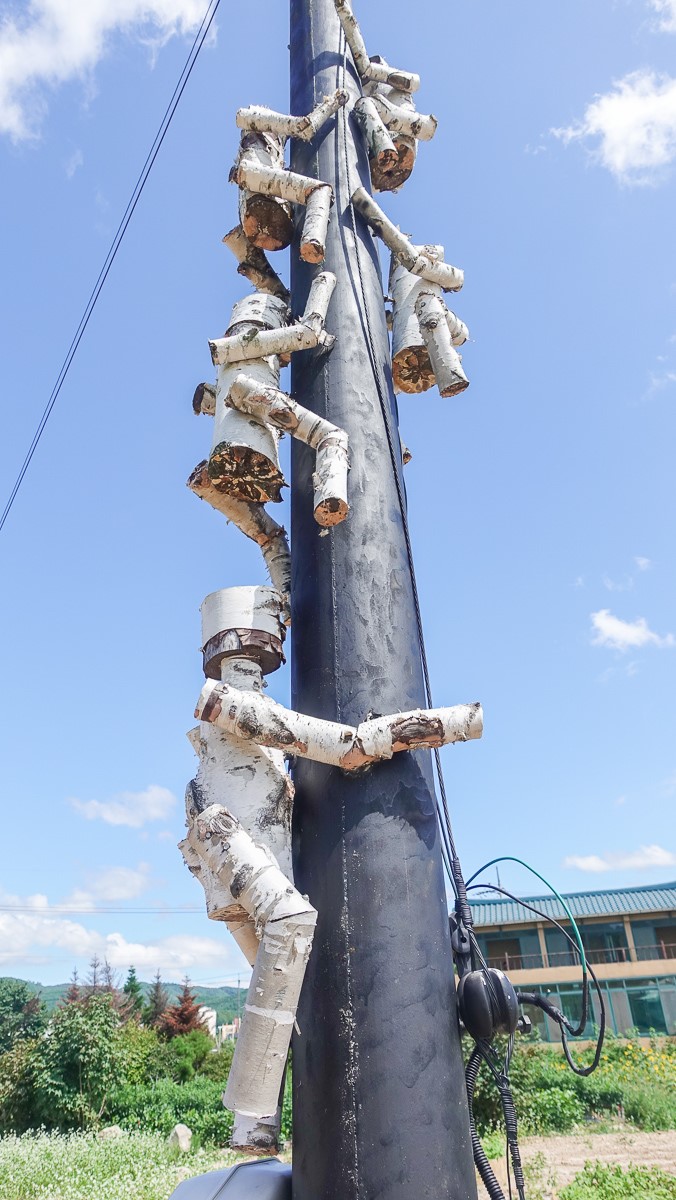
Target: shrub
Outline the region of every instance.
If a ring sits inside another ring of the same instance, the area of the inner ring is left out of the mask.
[[[209,1079],[215,1080],[224,1086],[227,1081],[234,1053],[234,1042],[228,1040],[218,1050],[210,1052],[198,1068],[199,1074]]]
[[[676,1200],[676,1178],[656,1168],[630,1167],[625,1171],[618,1165],[608,1165],[587,1162],[583,1170],[561,1193],[561,1200],[649,1200]]]
[[[199,1144],[214,1143],[222,1146],[228,1143],[232,1126],[232,1116],[222,1105],[222,1087],[218,1082],[197,1076],[185,1085],[164,1078],[152,1084],[122,1086],[112,1093],[107,1106],[107,1119],[129,1130],[155,1131],[167,1136],[177,1122],[188,1124]]]
[[[213,1041],[206,1031],[202,1029],[194,1029],[186,1034],[178,1035],[172,1038],[164,1049],[163,1061],[165,1069],[163,1073],[168,1075],[178,1082],[186,1082],[193,1078],[196,1072],[201,1069],[206,1060],[213,1050]]]

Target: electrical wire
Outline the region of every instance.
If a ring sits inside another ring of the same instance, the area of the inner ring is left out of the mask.
[[[161,122],[110,246],[62,365],[23,462],[0,517],[0,531],[4,527],[22,483],[55,405],[72,363],[125,234],[191,74],[220,4],[220,0],[209,0],[206,11]]]

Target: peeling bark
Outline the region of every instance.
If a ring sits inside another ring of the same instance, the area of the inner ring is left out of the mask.
[[[203,668],[207,678],[228,680],[241,690],[261,691],[262,686],[261,673],[268,674],[278,669],[284,661],[283,649],[284,631],[279,617],[283,599],[276,590],[270,587],[246,586],[220,589],[208,595],[201,606],[202,628]]]
[[[434,748],[453,742],[470,740],[481,736],[483,725],[481,707],[477,704],[398,714],[367,720],[355,728],[287,710],[267,697],[241,692],[234,688],[208,680],[201,692],[195,716],[243,739],[250,739],[259,745],[275,747],[293,755],[349,770],[354,770],[388,758],[401,749]]]
[[[262,422],[270,424],[307,444],[316,450],[316,469],[313,479],[315,520],[324,527],[336,525],[345,519],[349,507],[347,501],[348,447],[347,435],[337,427],[301,406],[288,395],[276,388],[263,387],[247,374],[239,373],[232,382],[226,402]]]
[[[375,232],[408,270],[432,283],[436,283],[445,291],[457,291],[463,286],[464,274],[461,270],[446,263],[433,260],[425,251],[424,247],[416,245],[392,223],[377,203],[363,187],[358,187],[352,195],[352,203]]]
[[[283,605],[281,619],[287,627],[290,623],[290,595],[291,561],[289,545],[285,530],[267,512],[261,504],[237,500],[216,488],[209,479],[207,460],[198,465],[189,477],[187,485],[200,499],[204,500],[236,525],[241,532],[259,545],[273,586],[282,598]]]
[[[238,273],[248,279],[257,290],[274,295],[288,304],[291,294],[268,261],[263,251],[252,243],[245,234],[242,226],[238,225],[221,239],[238,261]]]
[[[437,386],[442,397],[455,395],[467,388],[469,383],[462,367],[460,358],[454,346],[446,308],[441,298],[429,292],[421,292],[415,303],[415,310],[428,353],[431,366]]]
[[[272,133],[284,139],[292,138],[309,141],[338,110],[347,102],[348,94],[344,89],[338,89],[332,95],[324,97],[311,113],[304,116],[293,116],[279,113],[264,106],[252,106],[238,110],[236,117],[236,124],[240,129]]]
[[[429,141],[434,136],[438,127],[438,122],[435,116],[418,113],[415,109],[410,94],[392,89],[388,97],[382,89],[374,89],[370,94],[372,101],[389,132],[406,136],[418,140]]]
[[[240,221],[244,234],[260,250],[280,250],[289,246],[293,236],[293,210],[291,204],[280,197],[272,195],[260,195],[256,187],[251,188],[243,181],[245,177],[255,178],[257,170],[284,172],[284,141],[272,134],[248,132],[242,135],[238,157],[229,178],[240,185],[239,205]]]

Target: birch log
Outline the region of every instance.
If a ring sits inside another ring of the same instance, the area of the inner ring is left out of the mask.
[[[366,144],[373,186],[377,191],[390,190],[388,181],[384,181],[393,171],[398,161],[397,148],[376,107],[372,98],[364,96],[356,101],[353,110],[353,114],[362,132]]]
[[[467,327],[443,304],[441,288],[411,273],[393,256],[391,262],[389,286],[393,304],[392,335],[392,368],[395,391],[411,394],[417,394],[431,387],[441,379],[440,389],[443,394],[454,394],[443,390],[450,383],[450,377],[443,373],[437,378],[435,366],[436,360],[432,360],[428,346],[428,338],[424,337],[417,305],[420,298],[426,296],[437,299],[447,324],[452,345],[449,353],[452,364],[451,375],[459,365],[459,358],[453,349],[453,345],[461,345],[468,337]],[[423,248],[425,255],[435,260],[443,259],[443,246],[428,245]]]
[[[213,804],[199,814],[189,830],[187,841],[216,877],[227,886],[240,905],[254,919],[260,940],[240,1031],[224,1097],[225,1106],[246,1116],[260,1118],[275,1112],[283,1075],[301,987],[311,947],[317,913],[309,902],[300,895],[285,876],[266,847],[256,844],[233,815],[223,805]]]
[[[262,250],[256,247],[248,238],[240,224],[224,236],[223,242],[234,255],[238,262],[238,273],[248,279],[258,291],[270,293],[288,304],[291,294],[270,264]]]
[[[395,752],[423,748],[434,748],[453,742],[470,740],[481,736],[483,725],[481,706],[476,704],[429,710],[419,710],[366,720],[355,728],[287,710],[266,697],[241,692],[208,679],[198,701],[195,716],[243,739],[249,738],[260,745],[280,748],[289,754],[349,770],[355,770],[392,757]]]
[[[462,367],[460,358],[454,346],[446,308],[441,297],[428,291],[423,291],[418,295],[415,305],[415,310],[428,353],[431,366],[437,386],[442,397],[455,395],[467,388],[469,383]]]
[[[348,94],[344,89],[337,89],[333,94],[324,97],[311,113],[304,116],[295,116],[279,113],[264,106],[252,106],[238,110],[236,117],[236,125],[241,129],[257,132],[268,132],[284,139],[291,138],[310,141],[331,117],[347,102]]]
[[[283,599],[281,618],[285,626],[290,625],[290,596],[291,560],[288,539],[284,528],[273,519],[261,504],[237,500],[219,490],[211,483],[208,473],[208,464],[206,459],[197,466],[188,479],[187,486],[200,498],[220,512],[246,536],[259,545],[273,586]]]
[[[293,436],[316,450],[316,469],[313,476],[315,520],[323,527],[333,526],[343,521],[347,515],[349,507],[347,501],[348,445],[347,434],[336,426],[301,406],[288,395],[277,388],[263,387],[251,376],[240,372],[232,382],[226,401],[240,411]]]
[[[435,117],[417,113],[411,93],[382,85],[372,85],[367,86],[367,94],[380,120],[393,140],[397,155],[395,163],[385,172],[379,171],[378,164],[371,163],[371,176],[374,189],[378,191],[397,191],[410,177],[416,160],[418,140],[429,140],[434,134],[438,124]]]
[[[255,178],[257,171],[284,173],[284,141],[273,134],[246,132],[242,135],[237,159],[229,178],[240,186],[239,201],[240,224],[247,238],[259,249],[272,251],[287,248],[293,236],[293,209],[289,201],[270,193],[265,194],[243,182],[245,178]]]
[[[271,428],[230,407],[226,402],[231,385],[240,370],[237,366],[227,365],[219,369],[216,396],[216,406],[212,447],[208,463],[208,476],[211,484],[234,499],[258,504],[281,501],[281,488],[286,486],[279,462],[278,449],[279,433]],[[264,387],[277,387],[279,380],[279,360],[273,357],[248,362],[249,373]],[[275,334],[279,331],[262,331]]]
[[[240,157],[230,177],[237,183],[245,196],[257,198],[264,212],[266,198],[271,198],[280,203],[304,205],[308,210],[305,220],[310,229],[301,232],[300,255],[304,261],[315,263],[323,261],[330,210],[333,200],[333,191],[330,185],[319,180],[290,171],[282,165],[265,161],[264,155],[247,152]],[[257,245],[265,249],[279,249],[289,244],[290,239],[278,245],[266,245],[243,213],[240,206],[241,222],[247,236]],[[246,199],[246,213],[250,211],[254,201]],[[247,133],[244,138],[272,136]]]
[[[270,356],[281,356],[287,359],[295,350],[310,349],[320,344],[330,350],[335,340],[323,329],[329,302],[335,286],[335,277],[331,272],[325,271],[318,274],[312,284],[305,311],[298,322],[285,328],[259,330],[252,328],[208,342],[214,365],[222,365],[253,360]]]
[[[457,291],[463,286],[464,278],[463,271],[444,262],[433,261],[424,251],[424,247],[415,245],[389,219],[377,203],[363,187],[358,187],[352,195],[352,202],[371,227],[408,270],[432,283],[436,283],[445,291]]]

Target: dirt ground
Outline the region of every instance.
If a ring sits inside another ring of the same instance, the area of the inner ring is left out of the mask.
[[[535,1192],[539,1187],[541,1195],[556,1200],[558,1191],[571,1181],[588,1160],[612,1164],[629,1165],[656,1166],[676,1176],[676,1131],[647,1133],[624,1128],[612,1133],[585,1133],[567,1136],[527,1137],[519,1140],[526,1176]],[[493,1160],[491,1164],[503,1188],[507,1186],[504,1160]]]

